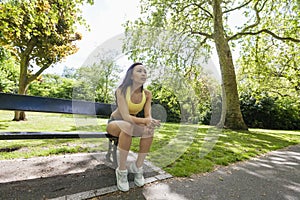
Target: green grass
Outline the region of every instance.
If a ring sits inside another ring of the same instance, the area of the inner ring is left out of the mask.
[[[247,132],[243,131],[219,130],[212,128],[199,128],[199,129],[194,136],[193,141],[181,155],[178,155],[177,159],[167,165],[162,166],[164,170],[176,176],[189,176],[194,174],[212,171],[217,166],[221,165],[225,166],[238,161],[242,161],[271,151],[300,143],[300,131],[283,131],[265,130],[251,129]],[[168,155],[173,155],[165,151],[164,153]],[[154,155],[154,161],[156,155]],[[160,163],[158,160],[158,166]]]
[[[91,138],[87,139],[81,138],[79,139],[57,139],[35,140],[14,140],[0,141],[0,160],[4,159],[27,158],[39,156],[45,156],[69,153],[92,152],[107,151],[107,140]],[[13,112],[9,111],[0,111],[0,131],[50,131],[54,132],[95,131],[105,131],[106,119],[85,118],[85,117],[69,115],[61,114],[51,114],[27,112],[26,113],[28,121],[17,122],[13,121]]]
[[[165,123],[161,128],[156,131],[152,147],[147,159],[174,176],[185,176],[212,171],[219,165],[228,165],[235,162],[245,160],[268,152],[274,150],[300,143],[300,131],[269,130],[259,129],[251,129],[248,131],[240,131],[222,130],[207,126]],[[26,158],[40,156],[45,156],[70,153],[107,151],[107,140],[99,139],[85,139],[63,139],[41,140],[14,140],[0,141],[0,159],[5,159]],[[87,118],[70,115],[55,114],[27,113],[28,121],[22,122],[15,122],[11,121],[14,112],[0,111],[0,131],[63,131],[67,132],[78,131],[105,131],[106,119]],[[132,151],[138,151],[139,142],[139,138],[133,138]]]

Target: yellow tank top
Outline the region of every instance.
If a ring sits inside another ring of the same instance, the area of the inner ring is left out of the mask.
[[[146,96],[144,91],[142,91],[142,98],[141,102],[137,104],[133,103],[132,104],[131,97],[131,90],[130,85],[128,88],[127,86],[126,95],[126,99],[129,111],[129,114],[135,115],[142,111],[146,102]]]

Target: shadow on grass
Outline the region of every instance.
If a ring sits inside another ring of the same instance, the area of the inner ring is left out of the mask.
[[[14,147],[0,148],[0,152],[11,152],[16,151],[22,148],[21,146],[16,146]]]
[[[299,142],[299,137],[297,143],[296,139],[295,141],[289,137],[281,137],[275,134],[271,134],[256,132],[246,132],[224,131],[225,135],[219,137],[219,139],[212,151],[205,157],[211,160],[218,165],[227,165],[233,162],[240,161],[251,158],[264,153],[296,144]]]
[[[223,165],[225,166],[238,161],[242,161],[275,150],[300,143],[300,135],[271,133],[271,130],[269,133],[263,132],[263,133],[256,131],[238,131],[223,130],[217,133],[209,132],[205,129],[200,128],[193,140],[193,142],[181,156],[172,163],[163,167],[163,169],[174,176],[189,176],[193,174],[208,172],[214,170],[219,165]],[[207,150],[206,156],[200,156],[204,146],[210,146]],[[206,139],[210,137],[209,133],[213,135],[213,142]],[[165,152],[164,153],[171,155],[171,153]]]
[[[0,141],[0,149],[3,149],[3,151],[0,151],[0,160],[8,160],[20,158],[26,158],[46,156],[55,155],[74,154],[78,153],[101,152],[106,152],[108,147],[108,140],[101,138],[99,139],[81,138],[79,139],[56,139],[34,140],[16,140],[8,142],[6,141]]]
[[[7,123],[13,121],[11,120],[0,120],[0,129],[6,130],[9,126]]]

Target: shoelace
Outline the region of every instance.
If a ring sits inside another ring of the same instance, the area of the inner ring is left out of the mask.
[[[120,182],[124,182],[122,183],[127,182],[127,174],[125,173],[118,172],[120,180]]]
[[[135,173],[137,178],[142,178],[143,174],[143,170],[141,169],[136,169],[136,173]]]

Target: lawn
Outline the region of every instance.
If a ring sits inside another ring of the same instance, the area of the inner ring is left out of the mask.
[[[235,162],[245,160],[268,152],[274,150],[300,143],[300,131],[269,130],[261,129],[251,129],[248,131],[239,131],[223,130],[208,126],[181,124],[164,123],[160,129],[156,130],[153,144],[148,159],[155,164],[174,176],[189,176],[193,174],[208,172],[221,165],[228,165]],[[108,145],[107,140],[99,139],[63,139],[41,140],[20,140],[0,141],[0,159],[5,159],[26,158],[40,156],[45,156],[70,153],[106,151]],[[22,122],[12,122],[13,112],[9,111],[0,111],[0,131],[63,131],[67,132],[78,131],[104,131],[106,125],[107,119],[86,118],[78,116],[59,114],[31,113],[27,112],[28,121]],[[138,138],[133,139],[132,151],[138,151]]]

